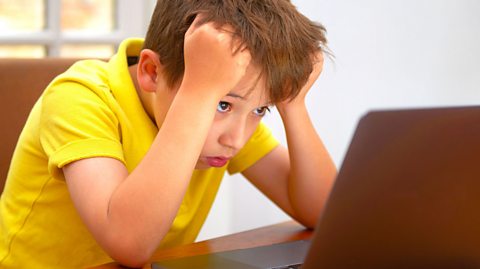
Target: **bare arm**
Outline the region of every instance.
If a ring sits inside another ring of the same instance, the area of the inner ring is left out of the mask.
[[[333,162],[311,121],[305,105],[305,96],[322,71],[323,59],[316,66],[308,81],[297,98],[289,102],[277,104],[286,132],[288,147],[279,146],[243,173],[250,181],[288,214],[307,227],[313,228],[318,219],[333,183],[336,173],[336,169]]]
[[[160,129],[151,147],[144,158],[130,175],[121,162],[108,158],[94,158],[81,160],[65,166],[63,170],[74,203],[80,215],[95,238],[105,251],[116,260],[128,266],[141,266],[147,261],[169,229],[175,217],[182,200],[198,157],[214,118],[218,102],[242,77],[250,60],[248,50],[232,54],[231,35],[214,27],[210,23],[199,26],[194,22],[185,36],[185,74],[180,87],[168,111]]]

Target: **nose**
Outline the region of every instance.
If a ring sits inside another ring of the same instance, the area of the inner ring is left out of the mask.
[[[227,125],[226,125],[222,133],[219,137],[219,143],[223,146],[236,150],[238,150],[242,147],[245,142],[246,123],[244,119],[242,120],[238,119],[234,121],[232,121]]]

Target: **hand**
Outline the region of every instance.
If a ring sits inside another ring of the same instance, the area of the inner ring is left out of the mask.
[[[211,22],[201,24],[202,14],[197,16],[185,35],[184,49],[185,67],[185,73],[182,83],[185,82],[193,88],[203,90],[215,95],[219,99],[226,95],[229,91],[237,85],[241,78],[245,75],[246,69],[250,62],[251,56],[249,51],[245,48],[240,47],[240,41],[233,39],[233,28],[228,25],[224,25],[220,28]]]
[[[313,69],[309,76],[309,77],[306,83],[302,88],[297,96],[292,100],[286,100],[282,102],[275,104],[279,110],[282,110],[289,106],[292,106],[296,104],[304,104],[305,99],[307,94],[313,85],[320,75],[323,69],[324,60],[323,53],[320,51],[314,55],[313,60]]]

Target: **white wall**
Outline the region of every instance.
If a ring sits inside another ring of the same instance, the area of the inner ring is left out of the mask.
[[[308,104],[315,126],[329,149],[337,165],[340,166],[359,117],[368,110],[376,108],[470,105],[480,104],[480,15],[480,1],[472,0],[292,0],[299,10],[315,21],[319,21],[327,27],[330,46],[336,57],[334,62],[327,60],[324,73],[311,91]],[[200,235],[199,240],[279,222],[288,218],[239,176],[225,178],[211,213]],[[283,129],[277,113],[267,116],[266,122],[272,127],[274,134],[284,142]]]

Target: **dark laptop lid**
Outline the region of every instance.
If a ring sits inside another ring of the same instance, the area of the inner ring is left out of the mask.
[[[303,268],[307,269],[322,268],[480,268],[480,107],[460,107],[398,110],[370,112],[360,120],[324,212],[317,226],[313,241]]]

